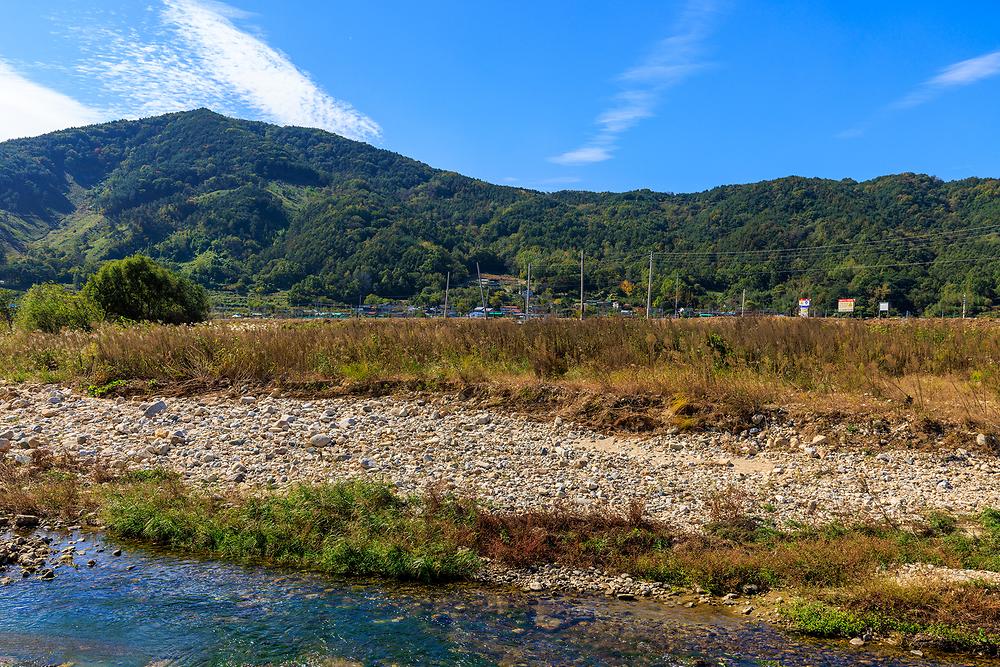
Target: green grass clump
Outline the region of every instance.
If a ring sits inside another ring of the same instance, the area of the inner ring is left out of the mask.
[[[855,613],[845,611],[821,602],[810,600],[797,600],[780,608],[779,612],[789,622],[794,630],[812,636],[824,638],[848,638],[864,635],[872,626]]]
[[[146,482],[111,491],[104,506],[104,517],[110,532],[122,538],[139,540],[187,552],[240,562],[255,562],[300,567],[340,575],[388,577],[407,580],[443,581],[467,578],[479,570],[479,557],[461,545],[462,524],[442,508],[432,512],[421,511],[421,500],[399,497],[385,484],[362,481],[295,487],[278,495],[225,501],[183,488],[174,481]]]
[[[96,398],[101,398],[111,393],[120,388],[127,386],[127,381],[119,379],[100,385],[91,384],[87,388],[87,394]]]
[[[968,595],[956,594],[956,589],[924,589],[904,588],[887,582],[876,586],[868,585],[834,595],[840,603],[832,604],[815,600],[799,599],[779,608],[779,613],[793,630],[810,636],[822,638],[846,638],[897,635],[902,637],[904,641],[956,652],[1000,653],[1000,636],[995,627],[983,628],[974,619],[992,616],[991,610],[976,606],[964,609],[955,603],[967,604],[981,599],[981,590],[967,589]],[[924,604],[911,607],[902,604],[916,596],[924,596]],[[868,598],[875,590],[882,598],[879,604],[872,606]],[[930,608],[934,609],[933,616],[927,613]]]

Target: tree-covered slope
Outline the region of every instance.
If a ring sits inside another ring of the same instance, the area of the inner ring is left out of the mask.
[[[793,177],[749,185],[727,186],[696,194],[559,192],[552,194],[499,186],[436,169],[394,153],[321,131],[237,120],[200,110],[140,120],[110,123],[0,144],[0,247],[7,257],[0,264],[0,279],[19,287],[43,280],[80,281],[101,261],[140,251],[175,266],[208,287],[271,291],[291,289],[296,297],[323,296],[354,301],[359,293],[435,298],[449,270],[459,282],[480,262],[485,271],[518,272],[529,259],[543,289],[572,291],[580,249],[589,256],[588,289],[595,293],[614,293],[623,278],[644,282],[648,251],[658,250],[654,283],[656,302],[672,307],[678,279],[685,304],[721,304],[746,288],[753,305],[785,309],[802,295],[827,304],[838,295],[873,300],[886,296],[900,309],[920,311],[969,295],[970,303],[981,309],[999,302],[1000,182],[989,178],[948,182],[907,173],[860,183]]]

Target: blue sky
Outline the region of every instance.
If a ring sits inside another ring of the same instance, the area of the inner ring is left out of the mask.
[[[704,0],[641,2],[370,2],[239,0],[226,4],[204,0],[45,0],[5,4],[0,30],[0,138],[29,135],[66,126],[203,106],[243,117],[330,129],[441,167],[499,183],[546,189],[698,191],[717,185],[796,175],[862,179],[904,171],[926,172],[946,179],[1000,175],[1000,2]]]

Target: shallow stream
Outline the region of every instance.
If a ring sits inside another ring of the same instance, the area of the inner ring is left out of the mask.
[[[405,587],[383,584],[358,585],[321,576],[182,559],[130,550],[118,558],[93,535],[76,547],[87,552],[77,563],[95,558],[96,568],[58,568],[56,580],[20,579],[0,590],[0,664],[48,665],[52,664],[140,666],[277,664],[454,665],[608,665],[617,664],[745,666],[865,665],[896,666],[985,664],[975,660],[934,659],[867,646],[856,648],[842,642],[815,642],[789,636],[769,626],[710,609],[673,609],[651,601],[622,602],[596,597],[552,597],[466,587]]]

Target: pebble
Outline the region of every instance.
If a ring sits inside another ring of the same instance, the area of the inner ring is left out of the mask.
[[[331,444],[332,440],[330,436],[323,434],[315,434],[310,439],[310,444],[315,447],[325,447]]]

